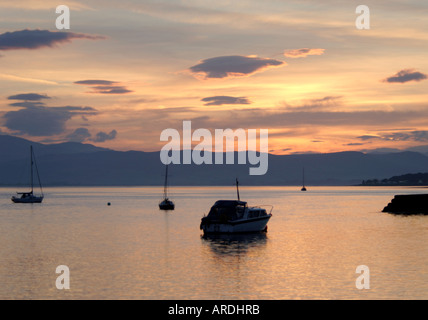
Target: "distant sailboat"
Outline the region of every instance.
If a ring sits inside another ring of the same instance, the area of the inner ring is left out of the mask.
[[[303,185],[301,191],[307,191],[306,187],[305,186],[305,172],[303,167]]]
[[[11,200],[15,203],[40,203],[42,202],[44,197],[39,175],[37,165],[35,162],[35,158],[32,146],[30,146],[30,184],[31,190],[30,192],[16,193],[21,196],[19,197],[12,196]],[[34,195],[33,169],[34,164],[35,166],[41,193],[41,195],[37,196]]]
[[[175,209],[175,205],[168,197],[168,165],[166,165],[166,170],[164,186],[164,199],[159,205],[160,210],[173,210]]]

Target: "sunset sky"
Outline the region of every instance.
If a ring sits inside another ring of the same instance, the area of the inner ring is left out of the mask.
[[[379,148],[406,148],[428,144],[428,1],[377,1],[254,0],[231,1],[175,0],[108,0],[38,1],[32,0],[10,1],[0,0],[0,134],[7,134],[45,143],[76,141],[119,150],[157,151],[166,143],[159,139],[162,130],[169,128],[181,129],[184,120],[192,120],[192,129],[269,129],[269,149],[271,153],[280,154],[369,150]],[[57,5],[68,5],[71,11],[71,30],[56,30]],[[371,11],[370,30],[357,30],[356,25],[356,6],[366,4]]]

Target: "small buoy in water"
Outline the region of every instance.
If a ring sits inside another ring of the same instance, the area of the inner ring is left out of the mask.
[[[109,202],[106,204],[109,206],[112,204]]]

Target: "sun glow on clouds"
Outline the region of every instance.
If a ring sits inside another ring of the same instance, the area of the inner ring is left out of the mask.
[[[119,3],[109,0],[77,1],[68,2],[72,11],[72,30],[66,33],[53,30],[56,2],[27,0],[18,2],[1,2],[0,7],[12,14],[16,8],[23,8],[20,18],[37,16],[31,23],[10,30],[0,29],[0,62],[2,69],[0,76],[0,89],[2,98],[1,131],[7,132],[5,113],[18,112],[29,116],[47,114],[55,120],[57,134],[51,139],[83,141],[123,150],[131,149],[153,151],[160,149],[159,133],[169,127],[179,129],[183,120],[192,120],[195,128],[219,129],[232,128],[269,128],[270,148],[274,153],[321,152],[368,149],[372,147],[401,147],[425,143],[423,134],[428,128],[425,122],[428,97],[425,86],[428,71],[426,33],[422,22],[425,17],[415,1],[405,5],[406,14],[398,17],[396,8],[403,9],[403,5],[378,2],[372,30],[362,33],[354,29],[354,12],[328,1],[322,4],[311,0],[302,2],[254,1],[237,2],[223,1],[213,3],[197,1],[138,1],[124,0]],[[7,100],[10,96],[31,93],[50,96],[49,100],[35,101]],[[15,125],[17,113],[9,115],[9,126],[24,131],[26,123]],[[67,106],[90,107],[97,111],[63,109]],[[412,128],[402,135],[390,128]],[[382,138],[362,139],[358,137],[371,135]],[[36,35],[40,36],[39,42],[33,44]],[[30,127],[30,133],[41,133]],[[98,10],[85,10],[88,5]],[[43,10],[51,10],[50,16]]]
[[[284,52],[284,56],[290,58],[303,58],[312,55],[323,55],[325,51],[325,49],[321,49],[319,48],[317,49],[304,48],[300,49],[288,50]]]

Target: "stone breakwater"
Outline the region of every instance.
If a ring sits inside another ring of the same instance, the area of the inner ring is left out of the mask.
[[[411,195],[396,195],[388,205],[384,208],[382,212],[397,214],[409,215],[414,214],[421,214],[428,215],[428,194],[413,194]]]

